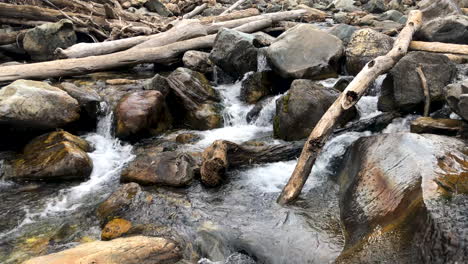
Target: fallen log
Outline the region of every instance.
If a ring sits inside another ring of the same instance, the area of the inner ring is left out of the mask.
[[[79,75],[106,70],[143,63],[157,63],[162,64],[170,62],[175,58],[180,57],[185,52],[189,50],[204,49],[210,48],[213,46],[216,34],[206,36],[178,42],[160,47],[137,50],[124,51],[111,54],[74,59],[66,59],[46,62],[18,65],[0,67],[0,82],[13,81],[19,79],[43,79],[57,77]],[[268,19],[264,19],[243,25],[234,29],[248,33],[255,32],[271,25],[272,21]]]
[[[185,19],[189,19],[199,14],[205,10],[208,6],[208,5],[209,4],[205,3],[201,5],[200,5],[190,12],[182,16],[184,17],[181,18]]]
[[[230,12],[235,9],[242,4],[248,0],[239,0],[236,2],[226,10],[225,11],[220,14],[223,15],[224,15]]]
[[[217,140],[203,152],[203,160],[200,172],[201,172],[201,181],[206,185],[212,187],[219,186],[225,178],[225,175],[228,169],[232,169],[247,165],[291,160],[298,157],[303,147],[303,142],[298,142],[275,145],[258,146],[240,145],[229,141],[221,140]]]
[[[158,47],[188,39],[207,35],[207,33],[204,26],[199,23],[192,23],[188,24],[180,24],[169,30],[155,35],[134,37],[111,41],[96,43],[80,43],[65,49],[58,48],[55,52],[59,58],[80,58],[108,54],[128,49],[133,47],[136,49],[141,49],[142,47],[138,45],[146,42],[145,47]]]
[[[200,21],[205,24],[208,24],[216,22],[220,22],[238,19],[248,17],[255,16],[260,14],[259,10],[255,8],[248,8],[250,9],[241,10],[230,13],[230,14],[215,16],[204,17],[200,18]]]
[[[335,128],[340,117],[345,111],[356,104],[367,89],[375,80],[380,75],[390,70],[407,52],[409,45],[414,34],[421,26],[422,20],[422,12],[418,10],[410,11],[407,23],[397,38],[391,51],[384,56],[380,56],[373,60],[371,60],[353,80],[322,117],[313,130],[306,142],[294,171],[278,199],[277,202],[281,204],[286,204],[296,199],[299,195],[306,181],[309,176],[316,159],[320,153],[328,138]]]
[[[415,51],[423,51],[439,53],[446,53],[457,54],[468,55],[468,45],[459,44],[455,44],[436,42],[411,41],[410,44],[409,49]]]
[[[308,10],[295,10],[293,11],[287,11],[255,16],[217,23],[213,23],[202,27],[199,23],[196,23],[191,20],[186,21],[182,20],[169,30],[155,35],[134,37],[119,40],[96,43],[80,43],[66,49],[57,49],[58,58],[80,58],[107,54],[132,48],[133,50],[145,48],[153,48],[169,44],[178,41],[202,35],[205,30],[207,35],[215,33],[222,27],[233,28],[241,26],[245,24],[266,19],[270,19],[274,22],[278,21],[296,19],[308,14]]]
[[[11,32],[5,33],[0,33],[0,45],[12,44],[13,43],[21,42],[24,37],[24,34],[28,31],[26,30],[22,30],[18,31]]]

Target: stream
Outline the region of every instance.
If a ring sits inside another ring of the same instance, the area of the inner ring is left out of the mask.
[[[142,203],[128,212],[132,223],[162,227],[176,232],[180,239],[191,245],[184,250],[195,251],[202,259],[199,263],[221,263],[238,252],[249,255],[259,263],[331,263],[343,249],[344,241],[341,229],[337,196],[337,187],[328,180],[333,174],[348,146],[361,137],[371,135],[371,132],[348,132],[335,137],[328,142],[318,159],[299,201],[294,206],[280,207],[275,201],[296,166],[296,160],[251,166],[228,172],[228,184],[209,190],[196,181],[188,188],[180,189],[145,187],[144,191],[153,195],[153,204]],[[52,251],[59,251],[87,241],[99,239],[101,229],[95,215],[95,208],[119,186],[120,171],[133,159],[132,145],[120,141],[112,136],[112,110],[99,119],[96,131],[82,136],[96,148],[90,155],[94,165],[90,179],[84,182],[17,185],[10,182],[0,182],[0,214],[2,218],[0,225],[0,263],[14,263],[39,253],[49,253],[41,251],[41,242],[48,243]],[[218,138],[240,143],[253,140],[275,145],[281,141],[272,138],[272,121],[275,110],[275,102],[281,95],[270,98],[255,121],[248,123],[246,118],[253,105],[244,104],[239,98],[241,81],[234,84],[215,86],[223,98],[224,112],[224,127],[207,131],[177,131],[162,138],[185,132],[197,133],[202,139],[194,144],[181,145],[178,150],[201,151]],[[365,96],[357,105],[361,120],[377,115],[377,96]],[[409,122],[414,116],[394,120],[382,133],[392,133],[409,130]],[[320,82],[326,86],[332,86],[338,79],[330,79]],[[380,88],[384,75],[376,80],[376,87]],[[266,68],[260,63],[260,71]]]

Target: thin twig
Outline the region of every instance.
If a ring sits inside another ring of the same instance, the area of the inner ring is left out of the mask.
[[[427,80],[422,69],[422,67],[420,64],[416,69],[417,72],[421,80],[422,86],[424,92],[425,100],[424,112],[424,116],[429,116],[430,105],[431,101],[430,96],[430,92],[427,84]]]

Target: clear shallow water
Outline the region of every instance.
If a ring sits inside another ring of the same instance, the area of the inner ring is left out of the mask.
[[[278,206],[275,201],[281,190],[289,178],[296,164],[295,160],[252,166],[229,172],[229,182],[218,189],[206,189],[197,182],[187,189],[180,190],[176,193],[159,188],[148,191],[157,196],[163,193],[159,200],[183,198],[190,202],[189,208],[162,202],[149,207],[137,207],[133,213],[136,222],[155,223],[173,227],[190,241],[195,239],[203,255],[215,261],[222,261],[235,252],[241,250],[256,256],[260,262],[271,263],[327,263],[335,259],[342,250],[343,239],[339,225],[339,213],[336,198],[336,189],[327,183],[348,146],[362,136],[369,136],[369,132],[351,132],[335,137],[328,142],[318,159],[297,205],[288,207]],[[13,192],[17,197],[11,200],[7,211],[16,216],[0,227],[0,239],[9,240],[28,234],[41,234],[43,226],[57,230],[70,223],[82,222],[80,226],[80,236],[88,235],[98,239],[100,230],[96,221],[85,219],[93,219],[94,208],[118,187],[120,171],[133,157],[131,145],[126,145],[111,136],[112,114],[101,118],[96,132],[83,136],[97,148],[90,156],[95,166],[89,181],[78,183],[41,186],[34,192]],[[196,132],[204,138],[188,148],[192,150],[202,150],[216,140],[225,139],[238,143],[258,139],[274,143],[278,141],[272,139],[272,120],[275,110],[275,102],[281,95],[270,98],[254,122],[248,123],[245,117],[254,106],[245,104],[239,99],[241,82],[216,87],[223,99],[225,124],[223,128]],[[361,119],[377,116],[377,96],[366,96],[357,104]],[[407,129],[407,121],[395,121],[387,131],[401,131]],[[0,182],[0,188],[15,188],[13,183]],[[70,240],[65,240],[61,247],[74,246],[76,242],[69,244]],[[18,208],[13,208],[15,199],[21,199]],[[326,80],[327,86],[333,85],[336,79]],[[169,213],[183,218],[167,219]],[[259,70],[268,69],[259,63]],[[4,195],[11,198],[11,192]],[[2,246],[0,242],[0,255]]]

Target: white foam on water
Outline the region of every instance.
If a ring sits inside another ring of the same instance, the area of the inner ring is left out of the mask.
[[[88,180],[76,186],[66,189],[61,190],[57,196],[46,201],[43,208],[37,209],[25,208],[26,215],[24,219],[15,229],[0,235],[0,237],[7,235],[24,226],[49,217],[60,216],[75,211],[81,207],[88,205],[105,198],[109,193],[109,189],[110,185],[118,183],[121,170],[130,161],[135,157],[132,153],[132,146],[128,144],[124,144],[117,139],[113,138],[111,134],[112,118],[112,112],[100,120],[98,124],[97,132],[86,135],[85,139],[93,145],[95,149],[92,153],[88,153],[93,163],[93,170]]]
[[[397,133],[410,132],[410,128],[411,122],[421,116],[415,115],[409,115],[407,116],[402,118],[398,118],[394,119],[392,123],[391,123],[381,132],[386,134]]]
[[[240,94],[242,86],[242,80],[232,84],[220,85],[216,88],[220,93],[222,97],[222,103],[224,106],[223,114],[224,120],[224,127],[200,132],[196,132],[204,138],[194,146],[198,148],[203,148],[208,146],[216,140],[228,140],[236,143],[240,143],[254,139],[263,134],[267,134],[273,131],[271,122],[275,109],[275,102],[277,97],[271,98],[269,103],[267,103],[260,113],[256,121],[252,124],[248,124],[247,119],[247,115],[254,105],[248,105],[240,100]]]

